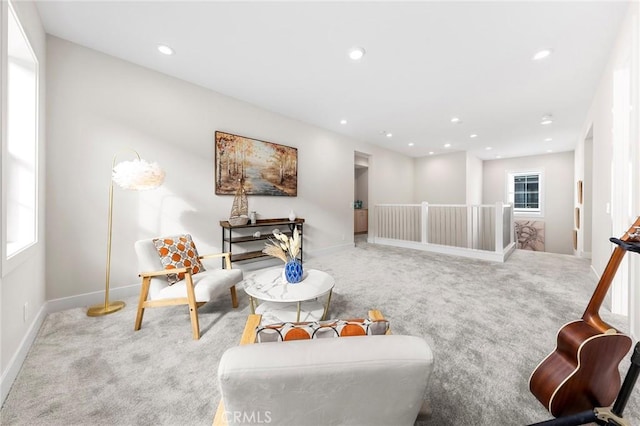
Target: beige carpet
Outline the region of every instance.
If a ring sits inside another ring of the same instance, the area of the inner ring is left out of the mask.
[[[522,425],[551,418],[528,390],[528,377],[539,361],[554,348],[556,331],[566,322],[580,317],[595,286],[587,261],[570,256],[518,251],[504,264],[477,261],[416,251],[358,243],[358,247],[305,262],[305,267],[325,270],[336,278],[336,287],[330,312],[332,317],[363,315],[370,308],[380,308],[390,321],[394,333],[423,336],[431,345],[435,356],[435,368],[429,392],[433,413],[427,425],[482,425],[495,424]],[[133,332],[135,298],[130,298],[124,311],[100,318],[87,318],[84,309],[75,309],[50,315],[46,320],[0,413],[0,424],[8,425],[210,425],[219,399],[216,374],[218,360],[224,351],[238,342],[249,307],[244,291],[240,290],[240,308],[231,310],[229,298],[203,306],[199,313],[203,333],[200,341],[192,341],[187,310],[181,307],[147,310],[141,332]],[[625,413],[631,424],[640,424],[640,400],[635,389]],[[626,331],[625,320],[602,310],[603,319]],[[625,359],[620,365],[624,374],[629,364]]]

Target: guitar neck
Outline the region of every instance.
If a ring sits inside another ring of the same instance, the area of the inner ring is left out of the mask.
[[[604,322],[599,315],[599,311],[608,291],[619,266],[627,251],[620,247],[616,247],[614,250],[593,294],[585,311],[582,316],[583,320],[599,330],[603,333],[613,327]]]
[[[620,246],[616,246],[603,273],[582,317],[583,320],[604,333],[608,330],[614,328],[603,321],[599,315],[599,311],[621,262],[626,254],[626,250]],[[619,240],[627,242],[630,239],[629,234],[634,234],[640,224],[640,217],[638,217],[634,223],[624,235]]]

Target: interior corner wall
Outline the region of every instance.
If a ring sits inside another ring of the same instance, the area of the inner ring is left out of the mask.
[[[369,154],[369,198],[368,203],[371,216],[371,209],[375,208],[375,204],[396,203],[412,203],[414,170],[413,167],[413,158],[372,145],[359,147],[358,151]]]
[[[103,296],[107,231],[108,193],[113,155],[118,153],[118,161],[132,158],[127,148],[136,149],[145,160],[158,162],[166,173],[165,183],[157,190],[134,192],[114,188],[111,288],[137,284],[137,268],[133,246],[136,239],[186,231],[192,234],[200,252],[221,251],[221,236],[219,221],[228,218],[234,197],[214,195],[214,132],[218,130],[298,148],[298,197],[248,196],[249,209],[257,212],[259,218],[287,217],[290,210],[304,218],[305,256],[353,245],[354,150],[374,156],[369,171],[370,197],[386,202],[396,197],[396,188],[412,188],[412,173],[395,169],[395,165],[411,163],[411,158],[398,155],[386,156],[387,152],[338,134],[282,116],[212,91],[51,36],[48,40],[49,78],[47,97],[48,122],[47,191],[50,202],[47,211],[47,299],[54,299],[95,292],[98,304]]]
[[[482,196],[483,168],[483,161],[477,157],[467,152],[466,165],[466,205],[479,205],[483,203]]]
[[[498,202],[507,202],[506,185],[507,173],[511,171],[523,171],[537,169],[544,170],[544,217],[534,217],[526,219],[545,221],[545,251],[555,253],[572,254],[573,250],[574,192],[574,151],[557,153],[533,156],[484,161],[483,176],[483,204],[491,204]],[[527,218],[520,216],[515,219]]]
[[[372,242],[377,232],[376,213],[376,204],[412,204],[414,168],[413,158],[374,145],[359,143],[355,150],[368,156],[368,203],[367,201],[369,219],[368,224],[368,240]]]
[[[13,259],[9,259],[2,269],[2,278],[0,282],[0,369],[2,379],[0,405],[4,400],[15,378],[44,317],[45,295],[45,212],[46,207],[45,186],[45,148],[46,144],[45,129],[45,99],[47,72],[46,59],[46,36],[35,3],[26,1],[18,1],[12,3],[38,61],[39,84],[38,151],[38,232],[36,244],[24,252],[25,256],[17,256]],[[0,92],[2,96],[2,115],[6,115],[6,68],[7,64],[6,27],[8,10],[6,1],[0,3],[2,21],[0,39],[2,39],[1,57],[3,86]],[[6,148],[6,128],[2,125],[2,146]],[[5,216],[6,205],[0,202]],[[16,262],[15,258],[20,258],[20,262]],[[6,188],[3,181],[3,192]]]
[[[576,188],[574,192],[574,205],[584,210],[584,206],[579,205],[577,192],[577,181],[583,181],[583,202],[585,197],[592,197],[592,193],[587,193],[584,186],[585,178],[585,150],[584,135],[581,135],[576,142],[576,147],[574,151],[574,182],[576,182]],[[584,227],[576,228],[574,223],[574,232],[576,232],[577,238],[576,245],[573,252],[574,255],[581,256],[584,251]]]
[[[632,1],[610,54],[609,60],[600,80],[588,112],[583,123],[582,134],[586,135],[592,126],[593,167],[592,172],[592,238],[591,251],[592,267],[596,274],[601,276],[605,269],[613,249],[609,239],[614,233],[610,206],[612,202],[612,175],[614,138],[612,132],[614,125],[612,112],[614,104],[613,86],[615,70],[629,63],[631,80],[630,144],[634,149],[630,169],[637,179],[640,166],[640,155],[639,151],[640,141],[640,4]],[[637,289],[640,278],[640,262],[636,255],[630,259],[629,315],[630,333],[637,340],[640,335],[640,293]],[[632,185],[630,222],[640,215],[640,185]],[[575,159],[577,163],[584,162],[584,156]],[[584,146],[584,139],[578,142]]]
[[[631,99],[635,103],[631,117],[631,129],[636,129],[630,143],[638,145],[639,139],[638,131],[640,120],[640,112],[638,106],[638,98],[640,94],[640,68],[638,64],[638,42],[640,32],[638,25],[639,6],[637,2],[632,2],[612,50],[608,64],[603,73],[583,125],[581,134],[586,136],[592,126],[593,167],[592,172],[593,195],[592,212],[592,267],[598,275],[602,274],[610,257],[612,249],[609,239],[613,234],[611,212],[612,190],[613,126],[613,75],[616,68],[632,57],[630,74],[633,79]],[[640,196],[636,185],[636,190],[632,216],[640,214]],[[584,162],[584,140],[578,140],[580,156],[576,158],[576,164]],[[635,158],[635,163],[632,168],[638,169],[640,165]]]
[[[467,152],[455,152],[455,153],[432,156],[427,156],[414,159],[414,193],[413,197],[415,203],[420,203],[425,201],[432,204],[465,204],[467,201],[467,181],[466,177],[467,165]]]

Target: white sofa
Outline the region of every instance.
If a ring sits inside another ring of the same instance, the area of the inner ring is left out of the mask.
[[[425,340],[419,337],[400,335],[383,335],[379,336],[360,336],[251,344],[230,348],[223,355],[219,364],[218,375],[222,401],[216,417],[223,416],[221,424],[237,425],[264,424],[304,426],[309,425],[413,425],[424,402],[433,366],[433,354]]]

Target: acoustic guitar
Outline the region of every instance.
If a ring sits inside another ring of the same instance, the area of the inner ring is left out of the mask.
[[[631,347],[632,340],[601,319],[599,315],[599,311],[617,270],[627,251],[633,247],[640,247],[639,238],[640,216],[626,234],[619,239],[611,238],[611,241],[617,244],[581,319],[566,324],[558,331],[556,348],[534,370],[529,380],[529,389],[554,417],[564,416],[599,407],[611,406],[620,388],[621,382],[618,366]]]

